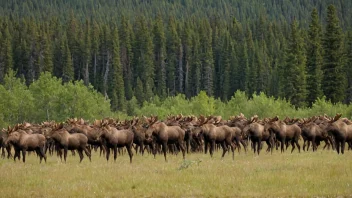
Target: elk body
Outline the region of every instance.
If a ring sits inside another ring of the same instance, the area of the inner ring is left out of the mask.
[[[233,131],[234,130],[230,127],[225,125],[221,126],[216,126],[212,124],[205,124],[201,126],[196,130],[199,130],[199,135],[202,135],[204,139],[205,151],[206,154],[208,149],[208,144],[210,144],[210,154],[212,158],[215,147],[215,144],[220,144],[223,150],[222,156],[223,158],[225,154],[228,150],[228,146],[230,146],[232,151],[232,157],[234,160],[234,148],[232,143],[233,135],[232,137]]]
[[[341,149],[341,153],[344,154],[345,144],[347,142],[351,142],[352,140],[352,124],[350,124],[346,123],[343,119],[339,119],[341,116],[341,114],[337,115],[336,115],[333,120],[330,121],[326,129],[329,135],[332,136],[335,142],[336,150],[339,155]]]
[[[114,155],[114,159],[116,162],[117,154],[117,148],[126,147],[127,150],[130,158],[130,163],[132,163],[132,156],[133,158],[132,148],[134,137],[134,133],[129,129],[118,130],[117,128],[108,125],[104,126],[103,125],[101,136],[100,138],[102,138],[104,142],[104,144],[106,148],[106,158],[108,162],[110,154],[110,149],[113,149]]]
[[[251,123],[246,126],[243,130],[243,134],[249,138],[252,141],[253,145],[254,153],[258,152],[256,153],[259,155],[261,148],[261,142],[264,141],[267,143],[268,147],[268,152],[270,149],[271,153],[273,149],[273,140],[271,136],[269,130],[268,132],[267,127],[260,123],[258,123],[252,120]]]
[[[11,156],[11,148],[10,144],[5,144],[5,140],[6,141],[8,137],[8,133],[4,128],[1,132],[0,130],[0,147],[2,151],[1,156],[3,158],[5,158],[5,149],[7,152],[7,158],[9,159]]]
[[[29,151],[36,151],[36,152],[40,158],[40,163],[44,157],[44,159],[46,163],[46,156],[44,152],[45,148],[46,140],[45,136],[41,134],[28,134],[24,131],[22,130],[18,130],[10,133],[5,143],[6,145],[11,143],[14,147],[15,151],[14,159],[15,161],[16,157],[20,158],[20,152],[22,152],[23,162],[25,162],[26,156],[26,152]]]
[[[329,139],[331,142],[331,140],[328,136],[327,131],[326,133],[325,127],[320,126],[313,122],[306,122],[308,123],[304,123],[300,126],[301,128],[302,133],[301,134],[304,140],[307,141],[308,141],[308,148],[309,146],[309,141],[313,142],[312,143],[313,148],[313,152],[316,151],[317,151],[317,142],[324,141],[328,144],[325,145],[329,145]],[[304,150],[305,146],[305,144],[303,147]]]
[[[167,148],[168,144],[176,144],[177,147],[181,150],[183,155],[183,159],[185,159],[185,149],[184,145],[185,131],[178,126],[168,126],[163,122],[157,122],[157,118],[155,117],[151,119],[153,120],[149,120],[149,124],[150,124],[146,132],[146,138],[151,140],[154,136],[157,144],[158,143],[162,145],[162,150],[164,154],[165,161],[167,161],[166,152],[167,154]],[[154,147],[153,150],[154,158],[156,153]]]
[[[88,157],[91,162],[91,154],[87,148],[88,140],[87,136],[83,134],[79,133],[70,134],[66,129],[61,127],[58,128],[60,129],[54,129],[50,134],[47,139],[53,139],[58,150],[60,157],[62,156],[61,149],[65,150],[64,151],[64,160],[66,163],[67,154],[68,150],[77,150],[79,154],[80,158],[80,162],[84,159],[83,150]]]
[[[291,141],[292,148],[291,153],[292,153],[295,148],[295,144],[298,148],[298,149],[300,153],[300,147],[299,142],[298,142],[301,135],[301,128],[296,124],[287,125],[285,122],[281,121],[276,119],[277,120],[272,120],[269,122],[269,126],[268,130],[270,131],[272,135],[275,135],[276,139],[276,140],[280,141],[281,147],[281,152],[284,152],[284,146],[286,142],[287,141]]]

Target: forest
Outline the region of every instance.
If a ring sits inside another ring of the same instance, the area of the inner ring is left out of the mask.
[[[29,121],[36,122],[53,119],[61,121],[70,117],[99,118],[111,116],[124,117],[144,114],[165,116],[169,114],[217,114],[226,117],[242,112],[249,116],[255,114],[263,117],[276,115],[301,117],[325,113],[329,114],[342,113],[346,116],[351,116],[352,86],[352,47],[351,14],[352,2],[348,0],[301,1],[289,0],[269,0],[264,2],[259,0],[207,0],[203,1],[181,0],[166,1],[146,0],[119,1],[107,0],[52,0],[48,1],[38,0],[18,1],[0,0],[0,7],[0,107],[0,125]]]

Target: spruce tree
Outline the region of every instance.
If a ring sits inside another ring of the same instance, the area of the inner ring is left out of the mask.
[[[12,53],[13,55],[12,48],[12,40],[8,27],[7,21],[3,21],[5,22],[2,25],[2,30],[0,33],[2,35],[0,38],[0,83],[2,83],[4,79],[5,76],[12,67],[13,69],[13,58]]]
[[[346,76],[343,69],[343,65],[342,58],[343,60],[342,38],[342,34],[337,15],[335,7],[329,4],[327,12],[326,27],[324,35],[323,44],[324,53],[323,58],[323,77],[322,86],[323,92],[327,99],[334,103],[343,101],[345,97],[346,87]]]
[[[316,9],[313,9],[311,16],[311,21],[309,27],[308,33],[307,48],[307,90],[308,94],[307,99],[308,104],[310,105],[315,102],[316,99],[322,96],[322,91],[321,87],[322,79],[322,70],[321,72],[323,62],[321,41],[322,39],[322,30],[320,22],[318,17],[318,13]]]
[[[165,64],[166,56],[166,37],[164,32],[164,28],[162,19],[160,15],[158,15],[156,19],[154,25],[153,30],[154,38],[153,36],[154,44],[154,50],[155,78],[155,85],[156,93],[159,97],[164,98],[166,97],[166,62]]]
[[[65,82],[73,81],[74,79],[74,72],[73,63],[71,55],[71,52],[69,48],[68,41],[66,36],[65,34],[61,41],[61,45],[60,49],[62,50],[61,53],[61,59],[62,77],[62,81]]]
[[[167,29],[168,33],[167,40],[167,62],[166,73],[167,79],[166,77],[167,87],[171,96],[172,96],[176,94],[176,83],[177,85],[176,78],[176,69],[178,65],[178,54],[180,46],[181,45],[179,36],[177,30],[176,23],[174,18],[170,17]]]
[[[346,99],[347,104],[352,102],[352,66],[352,31],[349,31],[347,34],[347,45],[346,52],[347,58],[345,66],[346,73],[349,75],[347,75],[348,85]]]
[[[297,22],[295,18],[291,24],[291,32],[287,52],[286,59],[286,63],[284,75],[284,91],[286,99],[290,100],[292,104],[298,107],[304,107],[306,103],[306,97],[307,93],[306,86],[306,59],[304,49],[304,43],[299,31]]]
[[[123,16],[122,15],[121,25],[119,33],[120,37],[120,57],[124,75],[125,95],[127,100],[128,100],[132,99],[133,95],[133,91],[132,87],[133,85],[133,73],[132,75],[133,70],[132,63],[133,57],[132,46],[133,38],[133,34],[132,27],[129,21]]]

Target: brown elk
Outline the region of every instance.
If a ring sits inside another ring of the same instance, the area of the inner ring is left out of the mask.
[[[69,124],[66,128],[70,133],[81,133],[86,135],[88,139],[88,144],[94,146],[98,146],[100,149],[100,156],[102,152],[105,152],[105,147],[104,149],[102,141],[99,137],[101,132],[100,127],[102,121],[98,120],[95,120],[92,126],[88,125],[82,118],[78,120],[76,119],[70,119],[66,122]]]
[[[83,150],[91,162],[91,154],[88,149],[87,147],[88,143],[88,139],[86,135],[79,133],[70,134],[63,126],[62,122],[61,124],[53,126],[53,130],[47,135],[47,139],[53,139],[55,142],[55,144],[59,150],[58,151],[61,159],[62,155],[61,150],[62,148],[64,151],[64,160],[66,163],[67,154],[68,150],[77,150],[79,154],[80,158],[81,163],[84,157],[83,152]]]
[[[43,157],[46,163],[46,156],[44,152],[46,141],[45,136],[41,134],[28,134],[24,131],[20,129],[15,129],[9,133],[9,135],[6,141],[5,142],[6,146],[7,144],[11,144],[14,146],[15,152],[14,156],[14,160],[15,160],[17,156],[19,160],[20,156],[20,152],[22,151],[23,162],[25,162],[26,156],[26,152],[29,151],[36,151],[36,152],[40,158],[40,162],[41,164]]]
[[[255,115],[248,121],[246,126],[242,129],[243,136],[248,136],[248,138],[252,141],[253,145],[254,153],[258,152],[256,153],[259,155],[262,146],[261,145],[261,141],[265,141],[268,146],[268,147],[267,151],[271,151],[272,154],[273,146],[273,138],[270,134],[267,123],[266,123],[262,121],[258,120],[258,116]]]
[[[7,152],[7,158],[9,159],[11,156],[11,148],[10,144],[7,144],[6,146],[5,142],[8,137],[8,131],[6,129],[2,129],[2,131],[0,131],[0,147],[2,151],[1,157],[4,158],[5,158],[5,148]]]
[[[134,138],[134,134],[131,129],[127,129],[119,130],[115,127],[108,125],[109,124],[105,122],[103,123],[102,124],[102,129],[101,138],[103,139],[104,145],[106,148],[106,158],[108,162],[110,154],[110,149],[113,149],[114,155],[114,161],[116,161],[117,155],[117,148],[127,147],[125,148],[127,149],[130,159],[130,163],[132,163],[132,159],[133,155],[132,150],[132,146]]]
[[[208,144],[210,144],[210,154],[212,158],[216,143],[220,144],[223,150],[222,156],[223,158],[225,154],[228,150],[229,145],[230,146],[232,151],[232,157],[234,160],[234,148],[232,142],[232,129],[228,126],[224,125],[220,126],[216,126],[213,124],[206,123],[213,117],[208,117],[206,120],[202,115],[199,122],[198,127],[193,130],[193,133],[198,134],[198,136],[202,136],[204,138],[205,152],[206,154],[208,149]]]
[[[287,141],[291,141],[292,148],[291,153],[292,153],[295,148],[295,144],[298,148],[298,149],[300,153],[300,147],[299,142],[298,142],[301,135],[301,128],[296,124],[287,125],[284,121],[280,121],[277,116],[274,119],[270,120],[268,124],[269,124],[268,129],[273,137],[275,134],[275,136],[278,141],[280,141],[281,147],[281,152],[284,152],[284,146],[286,142]]]
[[[333,119],[331,119],[326,129],[329,135],[332,136],[335,141],[335,144],[338,155],[339,154],[341,148],[341,153],[344,154],[345,144],[347,142],[348,142],[352,141],[352,126],[351,124],[347,124],[345,120],[343,119],[339,119],[341,116],[341,114],[337,114]]]
[[[146,119],[149,125],[149,126],[146,132],[146,137],[147,139],[151,139],[155,138],[156,143],[158,143],[162,145],[162,150],[164,154],[165,161],[167,162],[167,156],[166,158],[167,148],[168,144],[176,144],[177,147],[181,150],[183,155],[183,159],[185,159],[185,148],[183,143],[184,141],[185,135],[185,131],[178,126],[168,126],[163,122],[159,122],[157,118],[158,117],[151,117],[151,119]],[[153,150],[154,158],[156,153],[154,147]]]
[[[313,119],[315,119],[314,117],[307,120],[303,119],[303,122],[299,124],[300,127],[302,132],[301,135],[302,137],[305,141],[303,146],[303,150],[305,150],[305,144],[306,140],[308,143],[308,147],[309,147],[309,143],[311,140],[313,148],[313,152],[317,150],[317,143],[320,143],[320,141],[325,141],[326,143],[327,144],[323,147],[325,148],[328,145],[330,145],[329,140],[331,143],[331,138],[329,138],[328,134],[324,126],[325,125],[319,125],[314,122]]]
[[[146,138],[145,136],[147,128],[141,123],[140,122],[138,118],[134,118],[133,122],[135,122],[132,127],[132,131],[134,134],[134,138],[133,143],[137,146],[135,147],[136,151],[136,155],[138,152],[138,147],[139,149],[141,154],[144,155],[145,146],[149,146],[152,147],[152,141],[147,139]]]

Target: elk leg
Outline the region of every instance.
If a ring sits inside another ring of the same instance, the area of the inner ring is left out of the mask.
[[[26,152],[26,150],[24,149],[22,149],[23,162],[25,162]]]
[[[184,159],[185,159],[185,155],[186,151],[185,147],[183,143],[183,141],[179,141],[178,144],[178,146],[182,152],[183,158]]]
[[[291,153],[293,153],[293,151],[295,148],[295,144],[294,140],[291,140],[291,147],[292,145]]]
[[[211,142],[210,153],[211,157],[213,157],[213,155],[215,148],[215,140]]]
[[[64,160],[66,164],[67,155],[68,151],[68,148],[66,146],[64,149]]]
[[[344,140],[342,140],[341,145],[341,153],[344,154],[345,145],[346,141]]]
[[[227,147],[224,141],[223,143],[222,141],[221,146],[223,150],[222,157],[223,158],[227,150]]]
[[[82,149],[80,148],[78,149],[77,150],[77,151],[79,155],[80,159],[80,164],[82,162],[83,158],[84,158]]]
[[[205,154],[207,154],[208,148],[208,142],[206,140],[204,143],[204,150]]]
[[[11,155],[11,147],[9,145],[6,147],[7,153],[7,159],[10,159]]]
[[[134,143],[129,144],[131,145],[126,145],[126,148],[129,155],[130,161],[131,164],[132,162],[133,153],[132,150],[132,144]],[[139,149],[143,149],[143,147],[142,147]]]
[[[39,151],[43,158],[44,158],[46,164],[46,162],[47,158],[45,152],[44,153],[44,149],[42,146]]]
[[[338,139],[336,142],[336,148],[338,155],[340,152],[340,141]]]
[[[116,162],[117,157],[117,153],[118,149],[120,151],[117,147],[118,146],[114,146],[113,150],[114,154],[114,161]]]
[[[88,158],[89,158],[89,159],[91,163],[91,151],[90,153],[88,149],[84,147],[83,149]]]
[[[247,151],[247,145],[244,140],[240,140],[240,142],[243,146],[246,154]]]
[[[110,150],[111,149],[107,147],[106,150],[106,158],[108,162],[109,160]]]
[[[143,140],[140,145],[140,153],[143,157],[144,153],[144,150],[145,148]]]
[[[2,152],[1,157],[4,158],[5,158],[5,148],[3,147],[1,148]]]
[[[167,162],[166,154],[167,152],[167,142],[163,142],[162,146],[163,154],[164,154],[165,162]]]

